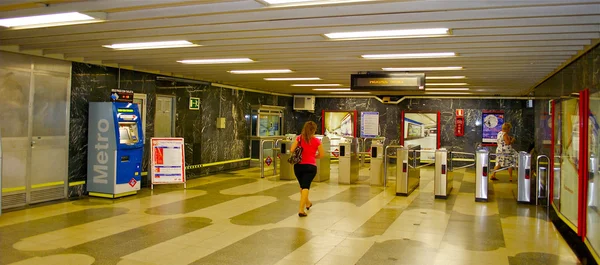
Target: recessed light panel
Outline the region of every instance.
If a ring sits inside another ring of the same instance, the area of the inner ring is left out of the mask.
[[[342,32],[323,34],[328,38],[336,40],[342,40],[365,39],[375,39],[398,38],[410,38],[431,37],[446,36],[450,34],[450,30],[447,28],[431,28],[429,29],[419,29],[397,30],[366,31],[356,32]]]
[[[321,78],[317,77],[312,77],[300,78],[296,77],[298,78],[264,78],[265,81],[314,81],[321,80]]]
[[[109,48],[117,50],[130,50],[151,49],[174,48],[193,47],[201,45],[194,44],[188,41],[182,40],[175,41],[169,41],[151,42],[131,43],[127,43],[108,45],[103,45],[103,47]]]
[[[0,19],[0,26],[16,29],[23,29],[34,28],[49,27],[69,25],[89,23],[100,22],[104,21],[106,18],[106,13],[94,13],[84,14],[77,12],[70,12],[68,13],[64,13],[44,15],[12,18]]]
[[[426,76],[426,80],[442,80],[459,79],[464,79],[467,77],[465,76]]]
[[[460,86],[469,85],[466,83],[426,83],[427,86],[456,86],[454,85],[458,86]]]
[[[189,60],[185,60],[177,61],[177,62],[185,64],[219,64],[240,63],[246,63],[255,62],[251,59],[247,58],[226,58],[224,59],[207,59]]]
[[[405,71],[435,71],[454,70],[461,70],[464,68],[462,67],[458,67],[452,66],[454,67],[413,67],[393,68],[381,68],[385,71],[396,71],[400,72]]]
[[[337,86],[341,86],[341,84],[292,84],[292,86],[301,87],[316,87],[323,86],[321,87]]]
[[[301,6],[315,5],[334,4],[360,2],[375,1],[373,0],[258,0],[261,2],[265,3],[271,7],[280,7]]]
[[[293,71],[289,69],[267,69],[263,70],[234,70],[228,71],[229,73],[236,74],[266,74],[285,73],[292,73]]]
[[[348,88],[314,88],[313,91],[349,91],[352,89]]]
[[[442,53],[419,53],[397,54],[376,54],[362,55],[362,58],[369,59],[404,59],[427,58],[440,58],[455,57],[457,53],[451,52],[444,52]]]
[[[426,91],[465,91],[469,90],[469,88],[426,88]]]

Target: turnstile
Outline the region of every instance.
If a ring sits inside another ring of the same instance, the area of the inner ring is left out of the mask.
[[[475,202],[488,202],[488,183],[489,161],[489,152],[486,148],[481,148],[476,151],[475,162],[476,171],[475,178],[476,191],[475,192]]]
[[[453,187],[453,173],[452,164],[449,158],[447,149],[439,149],[435,151],[435,161],[434,184],[434,192],[435,198],[439,198],[446,199],[450,193]]]
[[[535,185],[531,185],[535,182],[531,172],[531,154],[523,151],[518,153],[518,166],[517,171],[518,177],[517,184],[517,202],[524,203],[535,203],[531,194],[535,194]]]
[[[540,205],[540,200],[543,200],[546,207],[549,207],[549,170],[548,170],[550,162],[548,156],[544,155],[539,155],[536,160],[537,170],[537,180],[536,201],[536,205]],[[541,161],[542,159],[546,161],[543,167]]]
[[[384,164],[384,147],[382,143],[378,142],[373,142],[371,146],[370,174],[370,184],[374,186],[382,186],[384,183],[384,172],[383,168]]]
[[[2,145],[2,140],[1,131],[0,133],[0,216],[2,213],[2,165],[3,161],[2,156],[3,158]]]
[[[397,149],[397,165],[396,188],[396,195],[408,196],[419,186],[420,182],[420,169],[418,166],[420,163],[420,154],[417,153],[417,150],[420,150],[420,146],[412,146],[410,147],[403,147]]]
[[[290,149],[293,143],[293,141],[285,140],[284,141],[280,141],[280,167],[279,178],[282,180],[294,180],[296,179],[293,167],[294,165],[289,163],[288,160],[291,156],[292,155],[290,151]]]
[[[599,193],[597,189],[600,188],[598,182],[598,175],[597,177],[598,172],[599,162],[595,154],[591,153],[589,161],[589,173],[588,194],[589,198],[588,199],[588,206],[595,210],[599,210],[597,209],[599,202],[598,203],[599,197]]]
[[[321,159],[317,159],[316,164],[317,162],[317,173],[314,179],[314,181],[321,182],[326,181],[330,179],[330,167],[331,153],[329,152],[330,148],[330,141],[328,137],[325,137],[321,135],[315,136],[320,139],[324,150],[325,150],[325,153],[320,155],[322,155]]]
[[[358,180],[360,163],[358,155],[358,142],[356,138],[352,138],[349,142],[340,143],[339,159],[338,176],[338,183],[343,184],[350,184],[354,183]]]

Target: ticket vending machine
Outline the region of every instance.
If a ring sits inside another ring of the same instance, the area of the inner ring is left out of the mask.
[[[339,147],[339,155],[338,182],[340,184],[351,184],[355,183],[358,179],[359,175],[360,163],[358,156],[358,140],[355,138],[347,138],[344,142],[340,142]]]
[[[87,189],[90,196],[114,198],[135,194],[140,188],[143,151],[143,134],[140,113],[136,104],[120,102],[90,102],[89,109],[88,145]]]
[[[373,186],[382,186],[384,182],[383,166],[384,162],[384,155],[383,153],[384,149],[383,142],[373,140],[371,147],[370,175],[370,184]]]

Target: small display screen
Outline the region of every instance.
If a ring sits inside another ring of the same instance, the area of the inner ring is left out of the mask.
[[[119,113],[134,113],[134,110],[133,109],[123,108],[118,108],[117,111]]]

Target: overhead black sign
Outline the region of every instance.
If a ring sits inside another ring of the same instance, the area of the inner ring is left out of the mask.
[[[372,74],[351,74],[351,89],[355,91],[400,91],[421,90],[425,89],[425,73],[379,73],[375,74],[371,73]]]
[[[111,101],[116,102],[122,102],[133,103],[134,94],[135,93],[131,90],[112,89],[110,99],[111,97]]]

